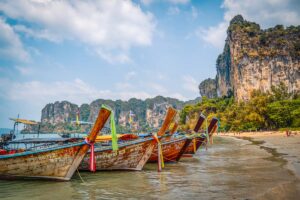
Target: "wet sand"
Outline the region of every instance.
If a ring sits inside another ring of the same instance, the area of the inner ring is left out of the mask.
[[[295,176],[299,179],[300,179],[300,132],[298,131],[293,131],[291,136],[287,137],[285,132],[281,131],[267,131],[265,132],[253,132],[231,133],[227,133],[225,134],[221,133],[218,135],[223,136],[229,136],[244,139],[249,139],[255,142],[261,146],[261,148],[266,147],[270,149],[276,149],[277,153],[279,153],[281,157],[287,161],[287,168],[294,172]]]
[[[265,131],[263,132],[247,132],[233,133],[235,132],[227,133],[220,133],[219,136],[224,137],[224,136],[233,137],[241,139],[245,139],[250,141],[264,149],[270,153],[273,154],[274,158],[281,159],[285,162],[284,167],[291,171],[295,175],[296,179],[294,183],[296,187],[296,190],[300,191],[300,131],[292,131],[292,134],[289,136],[287,136],[285,131]],[[276,188],[279,190],[280,192],[280,188]]]

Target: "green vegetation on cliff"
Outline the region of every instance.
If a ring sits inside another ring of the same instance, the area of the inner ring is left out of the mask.
[[[258,91],[254,91],[250,100],[246,102],[236,102],[233,97],[213,98],[214,99],[203,98],[201,102],[195,105],[186,105],[182,110],[180,114],[180,121],[183,128],[190,128],[191,124],[186,124],[187,119],[191,119],[196,117],[201,112],[207,116],[209,120],[214,116],[217,116],[221,122],[221,130],[228,131],[248,131],[285,128],[300,128],[300,96],[289,94],[284,84],[281,84],[277,87],[272,87],[271,92],[263,93]]]

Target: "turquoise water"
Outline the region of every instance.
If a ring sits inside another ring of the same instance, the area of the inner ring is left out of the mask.
[[[181,162],[172,164],[167,164],[162,173],[156,172],[156,164],[147,164],[144,170],[139,172],[99,172],[95,173],[81,172],[80,173],[84,183],[76,173],[73,179],[69,182],[27,181],[0,181],[0,191],[1,199],[109,199],[298,199],[299,193],[299,183],[291,171],[284,168],[285,163],[279,159],[271,159],[275,156],[271,154],[248,141],[228,138],[216,138],[213,146],[207,150],[203,149],[199,150],[194,158],[185,158]]]

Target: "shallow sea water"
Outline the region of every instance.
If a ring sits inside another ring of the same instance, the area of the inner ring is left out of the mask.
[[[178,163],[167,164],[162,172],[158,173],[156,170],[156,164],[147,164],[143,171],[135,172],[129,172],[123,171],[88,173],[90,172],[79,172],[84,182],[82,182],[77,172],[70,182],[28,181],[0,181],[0,199],[61,199],[65,200],[70,199],[299,199],[300,195],[299,190],[299,180],[296,179],[293,173],[284,167],[286,163],[276,152],[263,149],[249,141],[230,138],[216,137],[213,145],[206,150],[201,148],[193,158],[184,158]]]

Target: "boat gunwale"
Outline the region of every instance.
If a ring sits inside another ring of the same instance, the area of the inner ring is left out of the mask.
[[[130,141],[119,144],[118,145],[119,148],[125,147],[130,145],[134,145],[137,144],[154,140],[154,138],[152,137],[148,138],[142,139],[138,139],[134,141]],[[101,146],[99,147],[95,146],[95,152],[100,152],[110,150],[112,150],[112,146],[111,145],[109,146]]]
[[[57,150],[72,147],[77,146],[81,146],[86,144],[86,142],[76,142],[78,143],[68,144],[60,145],[56,147],[52,147],[38,150],[34,151],[27,151],[13,154],[1,155],[0,156],[0,160],[3,159],[7,159],[11,158],[24,156],[36,154],[48,152]]]
[[[188,138],[184,136],[185,137],[177,138],[173,138],[169,141],[164,142],[163,140],[161,143],[163,145],[164,145],[176,142],[183,140],[190,139]]]

